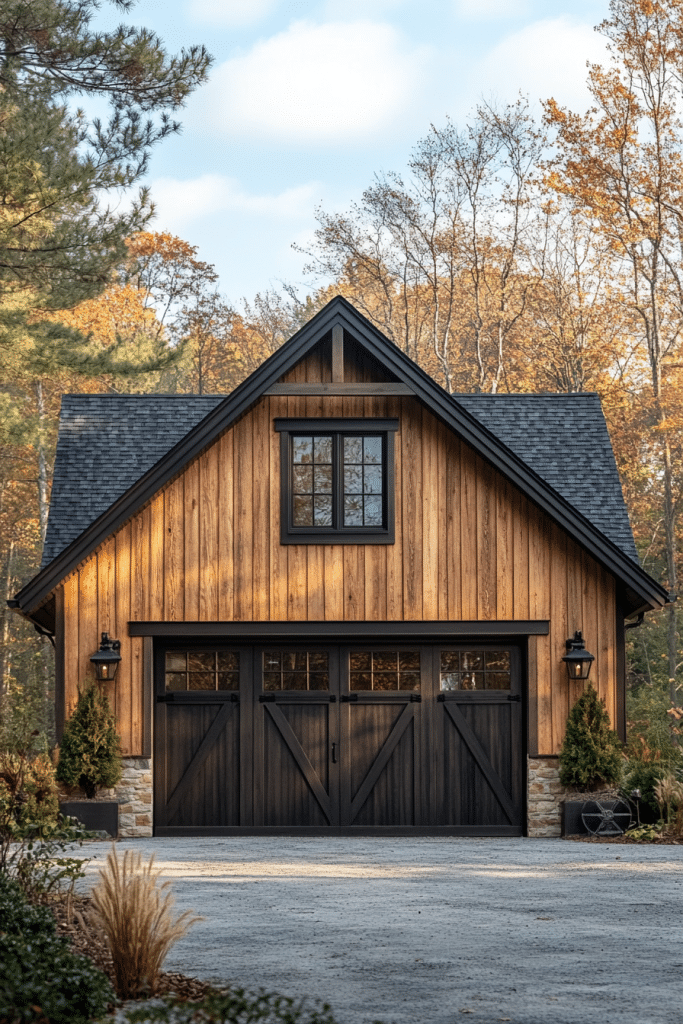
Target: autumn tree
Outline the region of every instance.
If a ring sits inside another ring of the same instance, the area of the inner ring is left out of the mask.
[[[373,322],[410,356],[431,372],[447,389],[496,391],[505,383],[510,345],[517,344],[534,280],[527,274],[530,233],[536,214],[534,181],[544,139],[532,120],[523,99],[501,111],[483,104],[463,132],[449,122],[444,129],[433,128],[417,146],[409,163],[409,178],[386,174],[364,193],[362,203],[344,215],[320,213],[311,267],[334,277],[339,285]]]
[[[548,185],[571,203],[574,209],[591,218],[622,275],[621,299],[631,312],[649,372],[646,450],[639,454],[648,461],[648,476],[656,488],[661,480],[658,518],[662,524],[661,536],[669,586],[676,591],[678,580],[677,528],[682,486],[675,469],[675,454],[680,444],[680,379],[668,369],[680,363],[681,331],[683,327],[683,258],[680,251],[683,234],[683,124],[679,115],[683,65],[683,5],[680,0],[610,0],[610,17],[597,28],[608,42],[609,62],[589,67],[588,84],[594,106],[583,116],[562,108],[552,99],[546,105],[546,121],[556,131],[557,155],[548,172]],[[669,609],[667,652],[671,701],[675,701],[677,654],[676,614],[673,604]]]

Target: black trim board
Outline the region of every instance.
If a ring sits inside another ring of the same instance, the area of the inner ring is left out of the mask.
[[[338,295],[333,299],[185,437],[16,595],[20,611],[29,617],[37,617],[41,604],[57,585],[112,533],[129,519],[190,461],[199,455],[225,430],[234,424],[273,385],[334,327],[341,327],[350,334],[397,379],[411,386],[417,398],[486,460],[548,514],[648,607],[661,607],[668,602],[668,592],[629,558],[419,367],[409,359],[346,300]]]
[[[447,640],[457,637],[479,639],[497,639],[503,637],[523,637],[531,635],[549,635],[549,620],[461,621],[456,622],[434,621],[419,622],[393,621],[367,621],[231,622],[190,622],[132,621],[128,623],[128,635],[169,639],[212,638],[228,641],[266,640],[276,642],[310,642],[348,639],[352,640],[393,641],[401,639],[408,643],[420,640]]]
[[[159,826],[154,828],[154,837],[249,836],[267,835],[324,837],[335,836],[351,837],[356,836],[416,837],[427,836],[498,837],[520,837],[524,835],[524,828],[520,826],[331,826],[322,827],[302,826],[297,827],[285,826],[209,826],[203,827],[181,826]]]
[[[616,721],[613,725],[622,743],[626,743],[627,735],[626,706],[626,662],[625,639],[625,623],[622,609],[618,604],[616,614],[615,644],[616,648]]]

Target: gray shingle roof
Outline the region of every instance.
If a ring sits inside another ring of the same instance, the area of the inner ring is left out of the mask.
[[[599,397],[592,393],[575,394],[457,394],[453,397],[629,557],[638,564],[638,558],[613,452]]]
[[[87,528],[223,400],[223,396],[171,395],[64,395],[62,403],[49,521],[41,568],[46,566]],[[636,563],[637,556],[606,425],[598,397],[592,394],[570,395],[455,395],[455,399]]]
[[[222,396],[170,395],[72,395],[62,396],[59,430],[48,524],[41,565],[42,569],[76,538],[211,411],[223,400]]]

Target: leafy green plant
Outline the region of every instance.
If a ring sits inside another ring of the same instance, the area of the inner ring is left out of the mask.
[[[255,994],[237,988],[226,991],[213,992],[196,1002],[188,1003],[172,997],[165,997],[160,1004],[126,1010],[123,1018],[126,1024],[190,1024],[210,1021],[214,1024],[290,1024],[337,1024],[328,1003],[307,1004],[305,1000],[297,1000],[272,993],[260,992]],[[379,1020],[372,1024],[382,1024]]]
[[[111,951],[114,966],[116,991],[121,998],[129,998],[154,992],[159,972],[169,949],[200,919],[187,910],[174,920],[172,910],[175,901],[168,891],[169,882],[158,885],[160,870],[154,870],[154,856],[143,866],[140,854],[127,850],[120,864],[113,846],[104,869],[100,871],[100,880],[92,892],[93,917],[104,932]]]
[[[64,940],[56,935],[55,921],[48,908],[30,905],[19,884],[6,876],[0,874],[0,920],[2,924],[0,935],[0,1019],[17,1024],[39,1020],[48,1021],[52,1024],[82,1024],[105,1012],[114,995],[107,978],[88,958],[72,953]]]
[[[609,717],[604,704],[592,684],[588,683],[587,688],[573,706],[568,717],[565,736],[560,753],[560,782],[565,786],[586,792],[607,786],[618,786],[622,776],[622,763],[621,744],[617,735],[611,728]]]
[[[121,780],[122,768],[120,747],[113,714],[107,696],[95,684],[80,692],[74,712],[65,727],[60,749],[56,775],[57,780],[70,787],[81,787],[89,799],[94,798],[99,788],[115,786]]]
[[[661,825],[649,824],[643,824],[630,829],[626,833],[627,837],[642,842],[652,842],[662,837],[662,829]]]

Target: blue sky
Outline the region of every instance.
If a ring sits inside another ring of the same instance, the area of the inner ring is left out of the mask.
[[[448,117],[460,125],[480,98],[513,101],[520,89],[535,103],[550,96],[579,111],[590,105],[585,87],[586,61],[604,57],[603,43],[592,27],[608,15],[606,0],[373,0],[139,0],[126,20],[156,30],[171,53],[191,43],[204,43],[216,58],[210,82],[194,94],[181,114],[183,133],[157,146],[147,180],[158,210],[153,229],[171,231],[199,248],[199,257],[216,265],[225,297],[234,304],[284,280],[306,290],[302,256],[292,249],[292,242],[305,246],[314,232],[316,207],[339,212],[358,199],[378,171],[403,171],[412,148],[433,123],[441,126]]]

